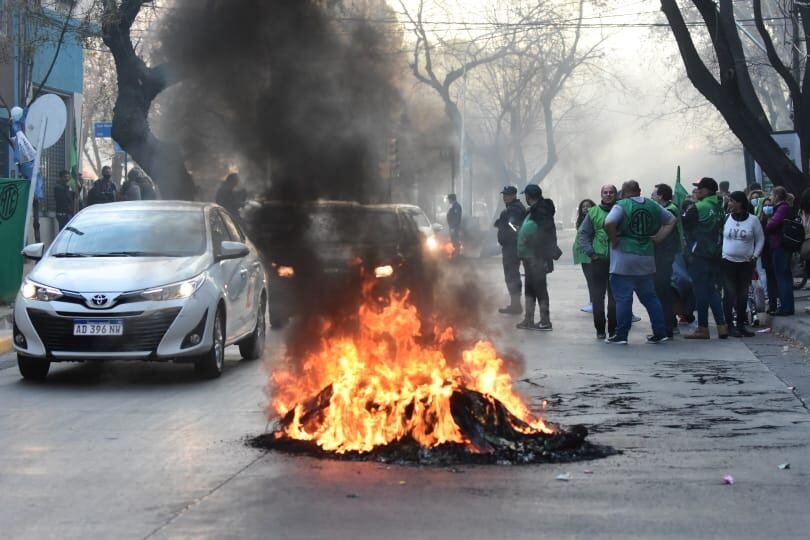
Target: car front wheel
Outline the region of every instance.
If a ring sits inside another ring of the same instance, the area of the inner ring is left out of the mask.
[[[44,380],[48,374],[51,362],[49,360],[25,356],[18,353],[17,357],[19,370],[24,379],[31,380]]]
[[[253,332],[246,338],[239,343],[239,348],[242,358],[246,360],[255,360],[261,357],[264,351],[266,332],[266,323],[265,314],[267,310],[267,305],[265,299],[261,298],[256,320],[256,326]]]
[[[225,324],[223,312],[220,309],[216,314],[213,326],[213,341],[211,349],[206,353],[199,357],[195,363],[195,367],[200,374],[206,378],[217,378],[222,374],[224,363],[225,337]]]

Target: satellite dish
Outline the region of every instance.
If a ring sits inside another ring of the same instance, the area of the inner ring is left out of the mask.
[[[30,106],[26,120],[25,127],[25,133],[28,138],[33,144],[37,144],[40,134],[40,130],[43,124],[43,119],[47,119],[43,141],[42,150],[46,149],[54,145],[61,137],[65,129],[67,120],[67,111],[63,100],[55,94],[47,94],[40,97]]]

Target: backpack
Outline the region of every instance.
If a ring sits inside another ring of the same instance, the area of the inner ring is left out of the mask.
[[[798,251],[801,247],[805,239],[805,230],[800,218],[795,214],[794,214],[784,220],[782,226],[781,247],[786,250],[791,251]]]

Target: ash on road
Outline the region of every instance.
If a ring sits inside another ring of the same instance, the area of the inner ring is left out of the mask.
[[[810,370],[810,363],[802,352],[773,337],[756,337],[751,348],[739,340],[642,345],[646,321],[631,333],[630,347],[611,347],[595,341],[589,316],[578,311],[588,295],[579,268],[561,264],[550,278],[553,333],[515,332],[513,319],[500,318],[499,347],[517,347],[526,355],[527,369],[518,387],[536,405],[547,398],[549,421],[590,426],[589,440],[621,449],[622,455],[575,464],[438,468],[332,461],[258,451],[244,446],[244,437],[264,430],[267,374],[260,363],[229,362],[222,379],[201,382],[188,366],[128,364],[58,366],[44,384],[24,384],[7,356],[0,364],[0,518],[3,538],[408,538],[705,538],[805,538],[810,527],[810,477],[810,416],[789,378]],[[491,287],[503,290],[499,259],[481,263]],[[726,474],[735,477],[735,485],[723,485]],[[270,350],[282,342],[275,335]],[[556,478],[569,472],[568,482]]]

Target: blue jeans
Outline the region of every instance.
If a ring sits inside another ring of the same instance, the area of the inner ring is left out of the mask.
[[[632,315],[633,293],[637,294],[639,299],[646,309],[652,324],[653,334],[658,337],[667,337],[667,328],[664,317],[662,305],[655,291],[655,274],[638,276],[610,274],[610,284],[615,299],[617,319],[616,337],[623,340],[627,339],[632,322]]]
[[[720,292],[721,288],[721,260],[716,260],[695,256],[691,260],[689,266],[689,273],[693,283],[693,288],[696,302],[698,327],[708,328],[708,312],[710,307],[717,326],[726,324]]]
[[[794,314],[793,280],[791,268],[791,252],[785,250],[781,248],[772,249],[773,272],[775,276],[778,289],[778,294],[780,303],[779,312],[787,314]]]

